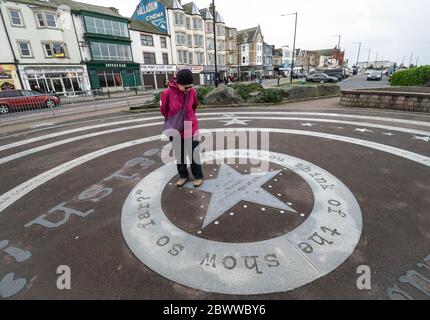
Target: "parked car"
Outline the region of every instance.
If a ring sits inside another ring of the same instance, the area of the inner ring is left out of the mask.
[[[369,73],[369,75],[367,77],[367,81],[373,81],[371,80],[381,81],[383,77],[383,76],[382,72],[378,71],[376,71]]]
[[[0,114],[10,113],[23,111],[27,111],[36,109],[49,108],[53,108],[60,105],[60,100],[58,97],[47,94],[42,94],[37,92],[26,90],[7,90],[3,91],[0,91]]]
[[[339,82],[339,79],[336,77],[332,77],[322,73],[317,73],[319,74],[314,74],[310,76],[306,77],[306,81],[309,82],[314,82],[335,83]]]
[[[323,69],[319,70],[319,73],[325,74],[331,77],[337,77],[339,81],[340,81],[346,78],[345,72],[344,69],[340,68],[338,69]]]

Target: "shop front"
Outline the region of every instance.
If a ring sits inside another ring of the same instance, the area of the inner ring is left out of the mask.
[[[241,81],[254,81],[254,80],[263,78],[263,74],[264,70],[263,71],[263,66],[242,66],[240,69],[240,73]]]
[[[194,81],[194,85],[198,85],[203,84],[202,77],[202,72],[204,71],[204,67],[202,66],[183,65],[179,65],[177,68],[177,70],[186,69],[190,70],[193,74]]]
[[[11,64],[0,64],[0,91],[7,90],[21,89],[21,84],[17,73],[17,69],[15,65]]]
[[[72,95],[70,96],[86,94],[90,89],[86,67],[82,65],[68,65],[62,66],[58,65],[54,66],[42,65],[19,65],[18,68],[20,72],[24,88],[24,89],[46,93],[51,93],[59,95]]]
[[[205,85],[214,85],[215,83],[215,66],[205,66],[203,72],[203,82],[201,82]],[[224,79],[227,75],[228,68],[225,66],[218,66],[217,69],[218,73],[219,81]]]
[[[140,73],[140,65],[136,63],[117,63],[107,62],[103,63],[99,62],[89,62],[87,66],[92,90],[115,91],[121,91],[127,88],[137,88],[142,86],[142,83]]]
[[[143,86],[146,88],[158,89],[163,88],[166,80],[170,81],[175,75],[177,68],[175,65],[143,65],[142,63],[141,68],[143,82]]]

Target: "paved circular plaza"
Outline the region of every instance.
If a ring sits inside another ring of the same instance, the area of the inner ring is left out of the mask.
[[[158,113],[136,114],[114,114],[64,123],[45,123],[24,131],[0,135],[0,299],[233,299],[240,297],[263,299],[424,299],[430,296],[430,115],[338,107],[333,99],[278,107],[202,110],[199,115],[202,138],[202,158],[205,183],[198,189],[189,184],[179,189],[175,186],[176,170],[167,141],[160,137],[163,119]],[[71,290],[60,290],[65,278],[70,273]]]

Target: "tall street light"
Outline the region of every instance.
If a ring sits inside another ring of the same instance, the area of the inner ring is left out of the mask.
[[[217,51],[216,26],[216,15],[215,0],[212,0],[212,6],[213,24],[214,43],[214,48],[215,58],[214,63],[215,61],[215,87],[218,87],[218,75],[217,56]]]
[[[336,58],[337,62],[337,66],[339,66],[339,62],[340,48],[341,39],[342,35],[335,35],[330,37],[338,37],[339,41],[338,39],[337,53]]]
[[[280,16],[284,16],[283,17],[291,15],[295,15],[295,29],[294,34],[293,51],[292,62],[291,66],[290,83],[291,85],[293,82],[293,76],[295,60],[295,51],[296,39],[297,23],[298,13],[296,12],[294,13],[284,14]]]
[[[352,44],[359,44],[358,54],[357,59],[356,65],[358,68],[358,66],[360,55],[361,50],[362,42],[356,42]]]
[[[370,63],[371,49],[369,49],[369,51],[367,63],[367,68],[368,68]]]

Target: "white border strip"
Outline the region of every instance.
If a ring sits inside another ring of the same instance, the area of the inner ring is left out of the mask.
[[[204,117],[209,116],[222,116],[245,115],[282,115],[313,116],[320,116],[331,117],[346,118],[381,121],[406,124],[430,127],[430,122],[425,122],[392,118],[362,116],[345,114],[329,113],[298,112],[235,112],[221,113],[218,112],[214,113],[205,113],[199,114],[200,120],[204,120]],[[83,131],[97,129],[112,126],[155,120],[163,120],[163,117],[159,116],[155,117],[143,118],[138,119],[108,123],[78,128],[50,134],[29,139],[1,146],[0,147],[0,151],[2,151],[13,148],[47,139],[54,138]]]
[[[158,122],[154,123],[114,129],[98,132],[82,135],[40,146],[1,158],[0,159],[0,165],[13,161],[26,156],[52,148],[81,140],[95,137],[115,133],[160,125],[161,126],[164,122]],[[381,125],[370,123],[353,122],[340,120],[336,120],[317,118],[309,118],[265,117],[237,117],[237,119],[266,120],[302,121],[321,122],[327,123],[344,124],[357,125],[357,126],[377,128],[392,131],[396,131],[419,135],[430,136],[430,132],[404,128]],[[200,121],[214,121],[225,120],[225,118],[201,118]]]

